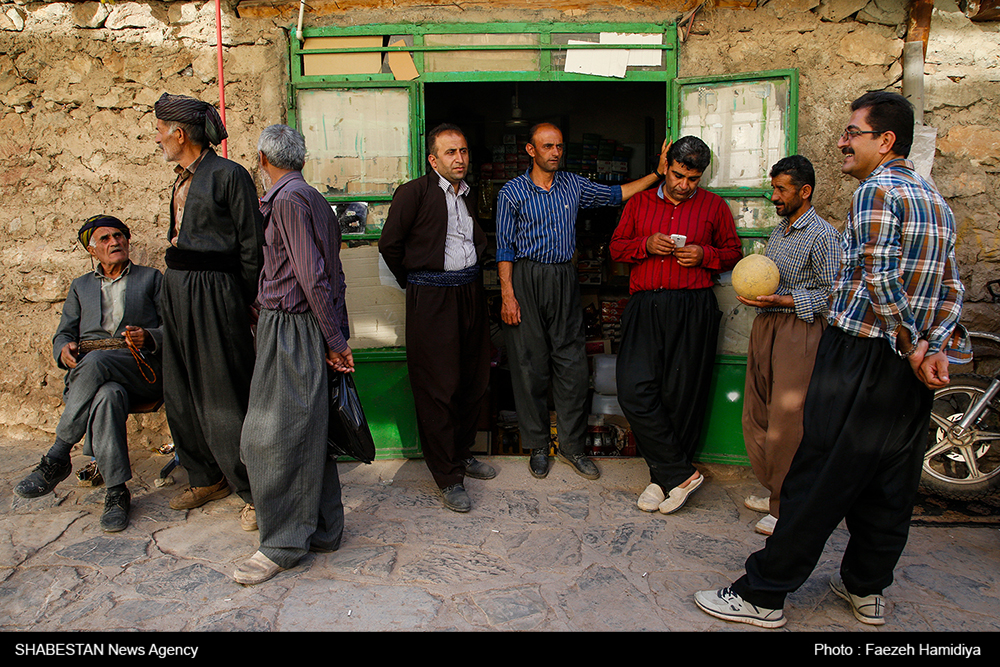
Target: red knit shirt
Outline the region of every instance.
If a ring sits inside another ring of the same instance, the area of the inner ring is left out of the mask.
[[[610,255],[613,260],[633,264],[630,274],[630,293],[646,290],[662,289],[698,289],[712,287],[714,274],[729,270],[742,258],[742,250],[730,209],[722,198],[699,187],[691,197],[677,205],[660,197],[658,188],[638,193],[627,202],[610,244]],[[674,256],[648,255],[646,247],[646,239],[655,232],[666,234],[682,234],[687,237],[686,245],[700,245],[705,253],[702,262],[698,267],[681,267]]]

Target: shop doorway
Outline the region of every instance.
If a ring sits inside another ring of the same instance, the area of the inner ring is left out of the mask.
[[[563,169],[578,171],[576,163],[569,163],[571,144],[583,144],[585,137],[597,137],[628,149],[629,170],[623,177],[627,181],[649,173],[666,132],[668,87],[664,82],[597,81],[593,82],[501,82],[427,83],[424,87],[424,109],[427,129],[444,122],[458,124],[465,132],[470,144],[473,168],[492,162],[497,148],[513,135],[522,139],[533,124],[544,121],[555,123],[562,129],[567,146],[567,154]],[[518,156],[524,155],[523,143],[518,141]],[[476,176],[482,171],[474,169]]]

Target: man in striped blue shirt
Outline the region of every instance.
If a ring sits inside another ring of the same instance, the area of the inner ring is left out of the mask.
[[[576,220],[578,209],[617,205],[658,182],[664,174],[666,150],[662,150],[657,172],[621,186],[604,186],[559,169],[564,148],[562,132],[555,126],[544,122],[531,129],[526,150],[533,161],[530,171],[506,183],[499,193],[496,208],[498,270],[502,297],[502,317],[510,362],[513,389],[522,443],[532,451],[528,464],[534,478],[547,476],[550,425],[547,395],[551,378],[560,455],[583,477],[597,480],[600,471],[584,454],[587,417],[588,368],[585,354],[582,310],[577,272],[571,261],[576,248]]]
[[[855,617],[864,624],[883,625],[886,605],[882,590],[893,582],[893,570],[905,545],[919,481],[934,390],[949,384],[949,359],[962,363],[970,358],[968,337],[959,322],[964,290],[955,260],[955,220],[947,204],[935,188],[916,173],[908,157],[914,133],[914,117],[912,105],[899,94],[883,91],[867,93],[852,103],[853,114],[837,145],[845,156],[841,171],[860,181],[842,237],[842,265],[831,294],[828,324],[819,346],[803,412],[803,438],[781,489],[781,514],[764,548],[748,557],[745,575],[725,589],[696,592],[695,602],[704,612],[726,620],[772,628],[784,625],[783,606],[786,595],[800,587],[812,573],[832,532],[845,518],[850,535],[839,571],[829,579],[831,590],[849,604]]]

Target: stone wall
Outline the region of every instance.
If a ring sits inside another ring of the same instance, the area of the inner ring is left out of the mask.
[[[217,101],[214,3],[26,3],[0,0],[0,315],[0,345],[9,360],[0,371],[0,426],[10,438],[42,437],[53,432],[61,407],[62,374],[51,359],[51,339],[70,280],[90,268],[89,257],[73,239],[81,221],[96,212],[116,213],[133,228],[133,259],[161,268],[172,172],[153,143],[153,103],[164,90]],[[700,9],[679,51],[682,77],[796,67],[801,71],[799,149],[818,166],[817,206],[835,224],[843,221],[855,182],[840,174],[836,139],[848,116],[847,103],[868,89],[898,89],[906,14],[904,0],[772,0],[756,10],[731,6]],[[997,329],[994,307],[983,304],[983,282],[996,275],[1000,254],[997,237],[1000,214],[1000,34],[997,23],[971,24],[950,0],[940,0],[934,14],[926,70],[926,124],[937,128],[939,138],[934,177],[959,219],[961,271],[969,289],[968,322],[976,328]],[[295,20],[298,3],[245,2],[222,7],[229,155],[256,173],[254,145],[262,127],[283,120],[288,28]],[[566,2],[536,11],[529,2],[490,3],[362,2],[349,13],[328,2],[306,17],[306,25],[425,21],[671,21],[690,8],[690,2],[654,3],[644,0],[609,2]],[[157,445],[170,439],[162,413],[134,420],[133,442]]]
[[[214,3],[119,3],[114,5],[86,2],[10,4],[0,5],[0,263],[0,346],[8,360],[0,374],[0,426],[10,437],[34,437],[53,432],[60,413],[63,375],[52,359],[51,340],[70,281],[91,268],[89,256],[75,240],[75,233],[84,219],[100,211],[115,214],[132,227],[132,260],[160,268],[168,222],[169,188],[175,176],[153,140],[155,125],[152,105],[164,90],[218,101],[215,16]],[[270,21],[244,21],[227,11],[224,17],[225,73],[229,156],[250,168],[255,163],[256,138],[266,125],[284,120],[283,92],[287,66],[285,33]],[[157,446],[170,439],[163,413],[132,418],[133,440]]]

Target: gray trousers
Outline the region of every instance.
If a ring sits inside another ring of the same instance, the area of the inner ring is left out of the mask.
[[[187,470],[190,486],[201,487],[217,484],[224,476],[244,502],[253,503],[245,467],[240,459],[240,436],[247,405],[254,362],[254,349],[247,304],[235,277],[226,273],[213,271],[187,271],[167,269],[164,275],[161,304],[164,327],[164,397],[168,422],[181,465]]]
[[[328,454],[329,396],[325,359],[326,343],[313,313],[291,314],[280,311],[262,310],[257,329],[257,356],[251,388],[250,403],[242,431],[241,452],[249,477],[255,504],[261,552],[281,567],[291,568],[313,547],[333,551],[339,547],[344,526],[344,514],[337,464]]]
[[[573,263],[547,264],[522,259],[513,264],[512,285],[521,311],[521,323],[515,326],[504,325],[517,416],[523,445],[530,449],[548,448],[550,436],[548,397],[550,379],[554,405],[557,416],[557,432],[560,451],[567,455],[583,454],[587,427],[589,375],[585,349],[584,327],[578,275]]]
[[[147,353],[146,358],[156,375],[156,381],[151,384],[144,379],[130,350],[95,350],[81,357],[76,367],[67,374],[64,394],[65,406],[56,429],[56,437],[68,443],[75,443],[85,436],[84,453],[94,457],[108,487],[126,483],[132,476],[128,452],[126,424],[130,405],[158,400],[162,396],[161,370],[159,361]]]

